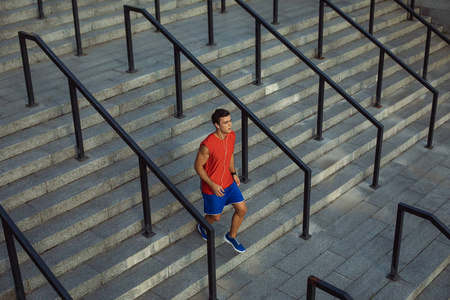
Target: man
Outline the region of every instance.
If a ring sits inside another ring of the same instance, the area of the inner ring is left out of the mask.
[[[237,232],[245,216],[247,209],[243,196],[239,189],[240,181],[236,173],[234,161],[234,146],[236,137],[232,129],[232,123],[230,114],[227,110],[221,109],[217,109],[211,117],[213,123],[216,128],[201,144],[196,158],[194,167],[201,180],[201,188],[204,201],[204,205],[205,219],[211,224],[219,220],[223,211],[224,206],[231,204],[234,207],[235,211],[232,217],[230,230],[224,237],[225,241],[233,246],[236,251],[241,253],[245,251],[244,247],[239,241],[237,237]],[[198,224],[198,230],[205,241],[207,240],[207,235],[205,230]]]

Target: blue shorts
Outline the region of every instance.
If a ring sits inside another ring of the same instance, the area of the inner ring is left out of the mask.
[[[204,213],[208,215],[218,215],[222,213],[224,207],[227,205],[243,202],[244,198],[236,183],[234,181],[229,187],[225,189],[224,197],[219,197],[215,194],[209,195],[202,193],[204,201]]]

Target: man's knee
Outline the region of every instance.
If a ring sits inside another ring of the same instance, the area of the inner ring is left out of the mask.
[[[216,222],[220,220],[221,216],[220,213],[219,215],[207,215],[207,219],[208,217],[211,221]]]
[[[241,203],[243,204],[237,205],[235,206],[236,212],[239,216],[244,217],[247,212],[247,205],[246,207],[245,202]]]

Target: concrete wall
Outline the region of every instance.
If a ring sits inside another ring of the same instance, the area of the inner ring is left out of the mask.
[[[450,0],[415,0],[415,6],[420,8],[420,14],[430,16],[432,17],[432,23],[435,24],[443,25],[446,32],[450,32]]]

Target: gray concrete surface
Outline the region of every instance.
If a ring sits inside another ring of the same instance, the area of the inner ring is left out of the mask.
[[[406,215],[404,224],[402,246],[400,254],[399,281],[393,283],[385,277],[390,272],[397,204],[403,202],[433,213],[446,225],[450,226],[450,122],[436,130],[436,147],[431,150],[424,149],[425,139],[406,151],[382,168],[381,174],[390,174],[381,187],[375,190],[371,189],[367,180],[359,184],[311,217],[312,238],[306,242],[298,237],[302,230],[301,226],[295,228],[218,280],[218,299],[306,299],[306,283],[308,275],[314,275],[339,288],[346,291],[355,299],[399,299],[444,300],[450,299],[449,265],[450,261],[450,241],[429,222],[411,215]],[[419,287],[426,279],[427,266],[437,266],[436,277],[426,289]],[[316,299],[336,299],[320,290],[316,290]],[[207,299],[207,290],[204,290],[190,299]]]
[[[446,0],[416,0],[416,6],[420,8],[420,13],[424,15],[432,16],[432,23],[435,24],[444,25],[444,29],[446,32],[450,32],[450,21],[449,17],[450,13],[450,1]]]

